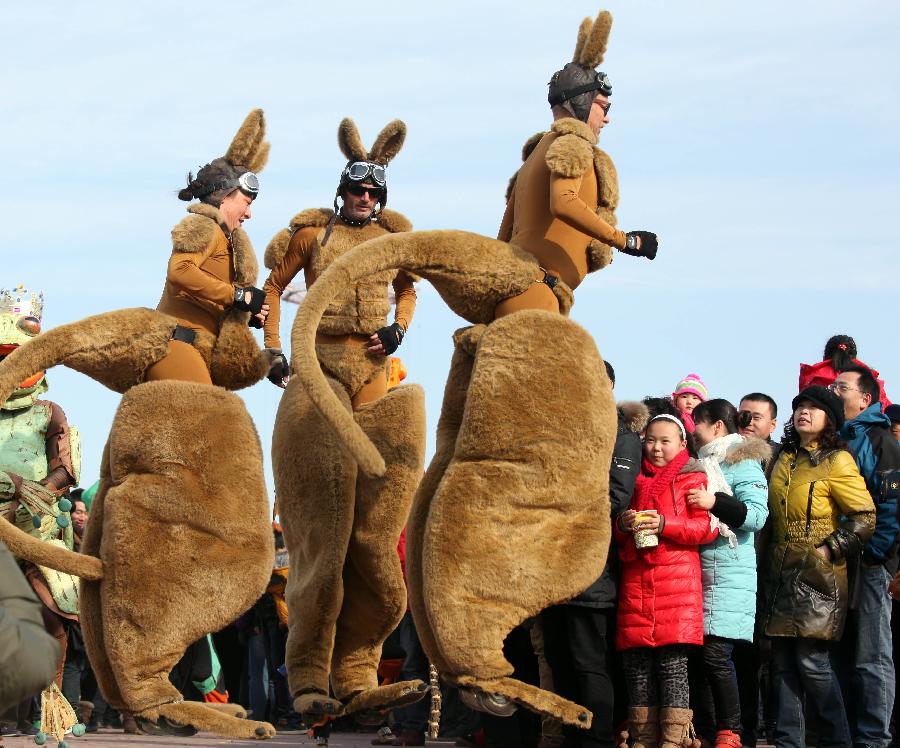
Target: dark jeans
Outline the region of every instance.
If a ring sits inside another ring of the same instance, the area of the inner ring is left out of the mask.
[[[398,627],[400,643],[405,653],[405,659],[400,671],[400,680],[420,679],[429,683],[429,662],[420,642],[411,613],[407,610]],[[408,706],[394,710],[393,717],[400,730],[405,731],[424,733],[427,729],[428,716],[430,712],[431,700],[430,695],[426,694],[425,698]]]
[[[715,715],[716,731],[727,730],[739,732],[741,728],[741,711],[737,677],[733,657],[736,641],[714,636],[706,636],[703,645],[703,659],[705,676],[711,691]]]
[[[773,637],[773,677],[776,694],[776,713],[775,748],[805,748],[806,729],[803,699],[819,721],[818,748],[848,748],[852,742],[840,686],[832,662],[830,642],[790,637]]]
[[[552,671],[554,691],[561,696],[584,706],[593,712],[592,727],[587,731],[568,726],[564,728],[564,746],[570,747],[584,746],[610,748],[616,744],[613,735],[614,688],[610,673],[611,635],[615,612],[612,608],[606,609],[567,605],[559,605],[544,610],[541,615],[545,656]]]

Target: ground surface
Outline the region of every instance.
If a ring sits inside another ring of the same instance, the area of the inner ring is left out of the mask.
[[[127,748],[152,748],[166,746],[185,746],[191,748],[213,748],[219,746],[258,746],[258,748],[281,748],[285,746],[315,745],[315,741],[304,732],[281,733],[274,738],[264,741],[223,739],[206,733],[201,733],[190,738],[174,738],[152,737],[144,735],[126,735],[120,730],[104,730],[78,738],[67,737],[70,748],[114,748],[120,746]],[[363,746],[369,746],[374,735],[361,733],[334,733],[329,740],[329,748],[345,748]],[[33,737],[7,737],[0,740],[0,745],[4,748],[35,748]],[[428,741],[428,746],[453,746],[453,741]],[[48,738],[46,748],[56,748],[56,741]]]

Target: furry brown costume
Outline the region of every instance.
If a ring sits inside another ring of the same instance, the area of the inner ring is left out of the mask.
[[[100,485],[80,555],[39,542],[6,522],[0,522],[0,538],[22,557],[81,577],[81,621],[88,653],[104,695],[113,707],[133,712],[145,728],[185,733],[197,728],[236,738],[265,738],[275,735],[271,724],[236,719],[236,707],[184,702],[166,676],[191,642],[230,623],[262,595],[271,573],[273,553],[260,445],[255,429],[240,399],[226,390],[249,385],[261,378],[270,364],[246,329],[249,312],[227,311],[217,335],[197,336],[214,386],[177,380],[143,382],[146,370],[166,357],[178,319],[158,311],[130,309],[95,316],[51,330],[18,348],[0,364],[0,400],[28,374],[60,363],[85,373],[118,392],[124,392],[104,451]],[[248,117],[231,147],[255,143],[245,155],[253,164],[268,147],[262,143],[262,113],[257,110]],[[236,255],[235,276],[239,284],[255,282],[256,267],[249,242]]]
[[[273,436],[273,465],[282,521],[291,564],[286,593],[290,611],[286,663],[296,710],[307,715],[337,714],[395,705],[422,697],[426,686],[419,680],[378,687],[377,672],[382,643],[399,622],[406,608],[406,593],[396,548],[424,465],[424,394],[419,386],[402,386],[387,392],[386,356],[366,352],[369,337],[385,325],[390,306],[386,289],[392,282],[397,296],[397,323],[407,329],[416,299],[409,275],[389,269],[356,278],[332,300],[317,326],[316,365],[323,368],[337,405],[377,446],[388,467],[377,477],[358,473],[356,465],[316,408],[299,380],[290,381],[280,403]],[[301,211],[268,245],[264,263],[273,270],[264,286],[271,312],[266,324],[266,345],[279,350],[278,327],[281,292],[302,269],[308,289],[341,257],[369,239],[409,231],[412,225],[399,213],[382,209],[376,219],[357,227],[325,209]],[[386,165],[402,147],[406,127],[398,119],[386,125],[370,151],[365,150],[353,121],[344,119],[338,130],[339,145],[347,159]]]
[[[618,191],[613,163],[593,145],[595,137],[582,122],[564,118],[525,151],[526,163],[513,185],[501,238],[521,236],[520,246],[460,231],[415,232],[376,239],[337,260],[309,291],[295,322],[292,342],[295,368],[313,403],[366,474],[380,475],[386,467],[378,451],[325,384],[314,350],[314,332],[331,299],[364,276],[399,267],[428,279],[449,306],[476,326],[458,331],[438,429],[436,452],[416,495],[407,533],[407,569],[411,610],[425,651],[446,680],[478,695],[480,708],[508,713],[509,700],[577,726],[589,727],[592,718],[587,710],[554,694],[510,678],[512,667],[501,654],[504,637],[526,618],[578,594],[602,572],[608,547],[609,527],[596,521],[608,516],[608,471],[616,430],[616,408],[602,361],[589,335],[565,317],[572,303],[572,289],[588,272],[609,264],[609,244],[624,245],[625,236],[613,228]],[[581,28],[575,59],[597,65],[605,47],[610,18],[603,12],[593,25],[589,20]],[[553,180],[576,180],[565,188],[593,215],[587,220],[581,207],[562,217],[552,206]]]

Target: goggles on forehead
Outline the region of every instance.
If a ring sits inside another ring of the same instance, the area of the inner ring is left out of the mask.
[[[256,197],[259,191],[260,183],[257,175],[253,172],[247,171],[242,174],[236,179],[223,180],[212,185],[201,195],[196,195],[199,197],[210,194],[225,189],[232,189],[237,188],[251,197]]]
[[[370,162],[364,161],[356,161],[348,164],[343,171],[342,175],[352,182],[361,182],[371,179],[374,183],[380,187],[384,187],[386,180],[386,171],[384,166]]]
[[[610,96],[612,92],[612,88],[611,83],[607,74],[601,71],[593,71],[594,79],[582,85],[569,89],[562,90],[552,96],[548,97],[548,102],[552,105],[561,104],[570,99],[587,92],[596,91],[606,96]]]

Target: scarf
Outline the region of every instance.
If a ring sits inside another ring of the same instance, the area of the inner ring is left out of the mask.
[[[743,437],[739,434],[735,433],[718,438],[700,448],[698,454],[699,460],[703,466],[708,478],[708,492],[715,493],[721,492],[733,497],[733,489],[728,483],[721,468],[728,450],[734,446],[743,442]],[[737,538],[733,531],[715,515],[711,513],[711,528],[719,530],[719,535],[728,539],[729,546],[734,549],[737,545]]]
[[[636,487],[640,494],[654,504],[660,495],[671,483],[690,458],[685,448],[674,457],[667,465],[658,467],[651,464],[645,456],[642,460],[642,468],[636,482]]]

